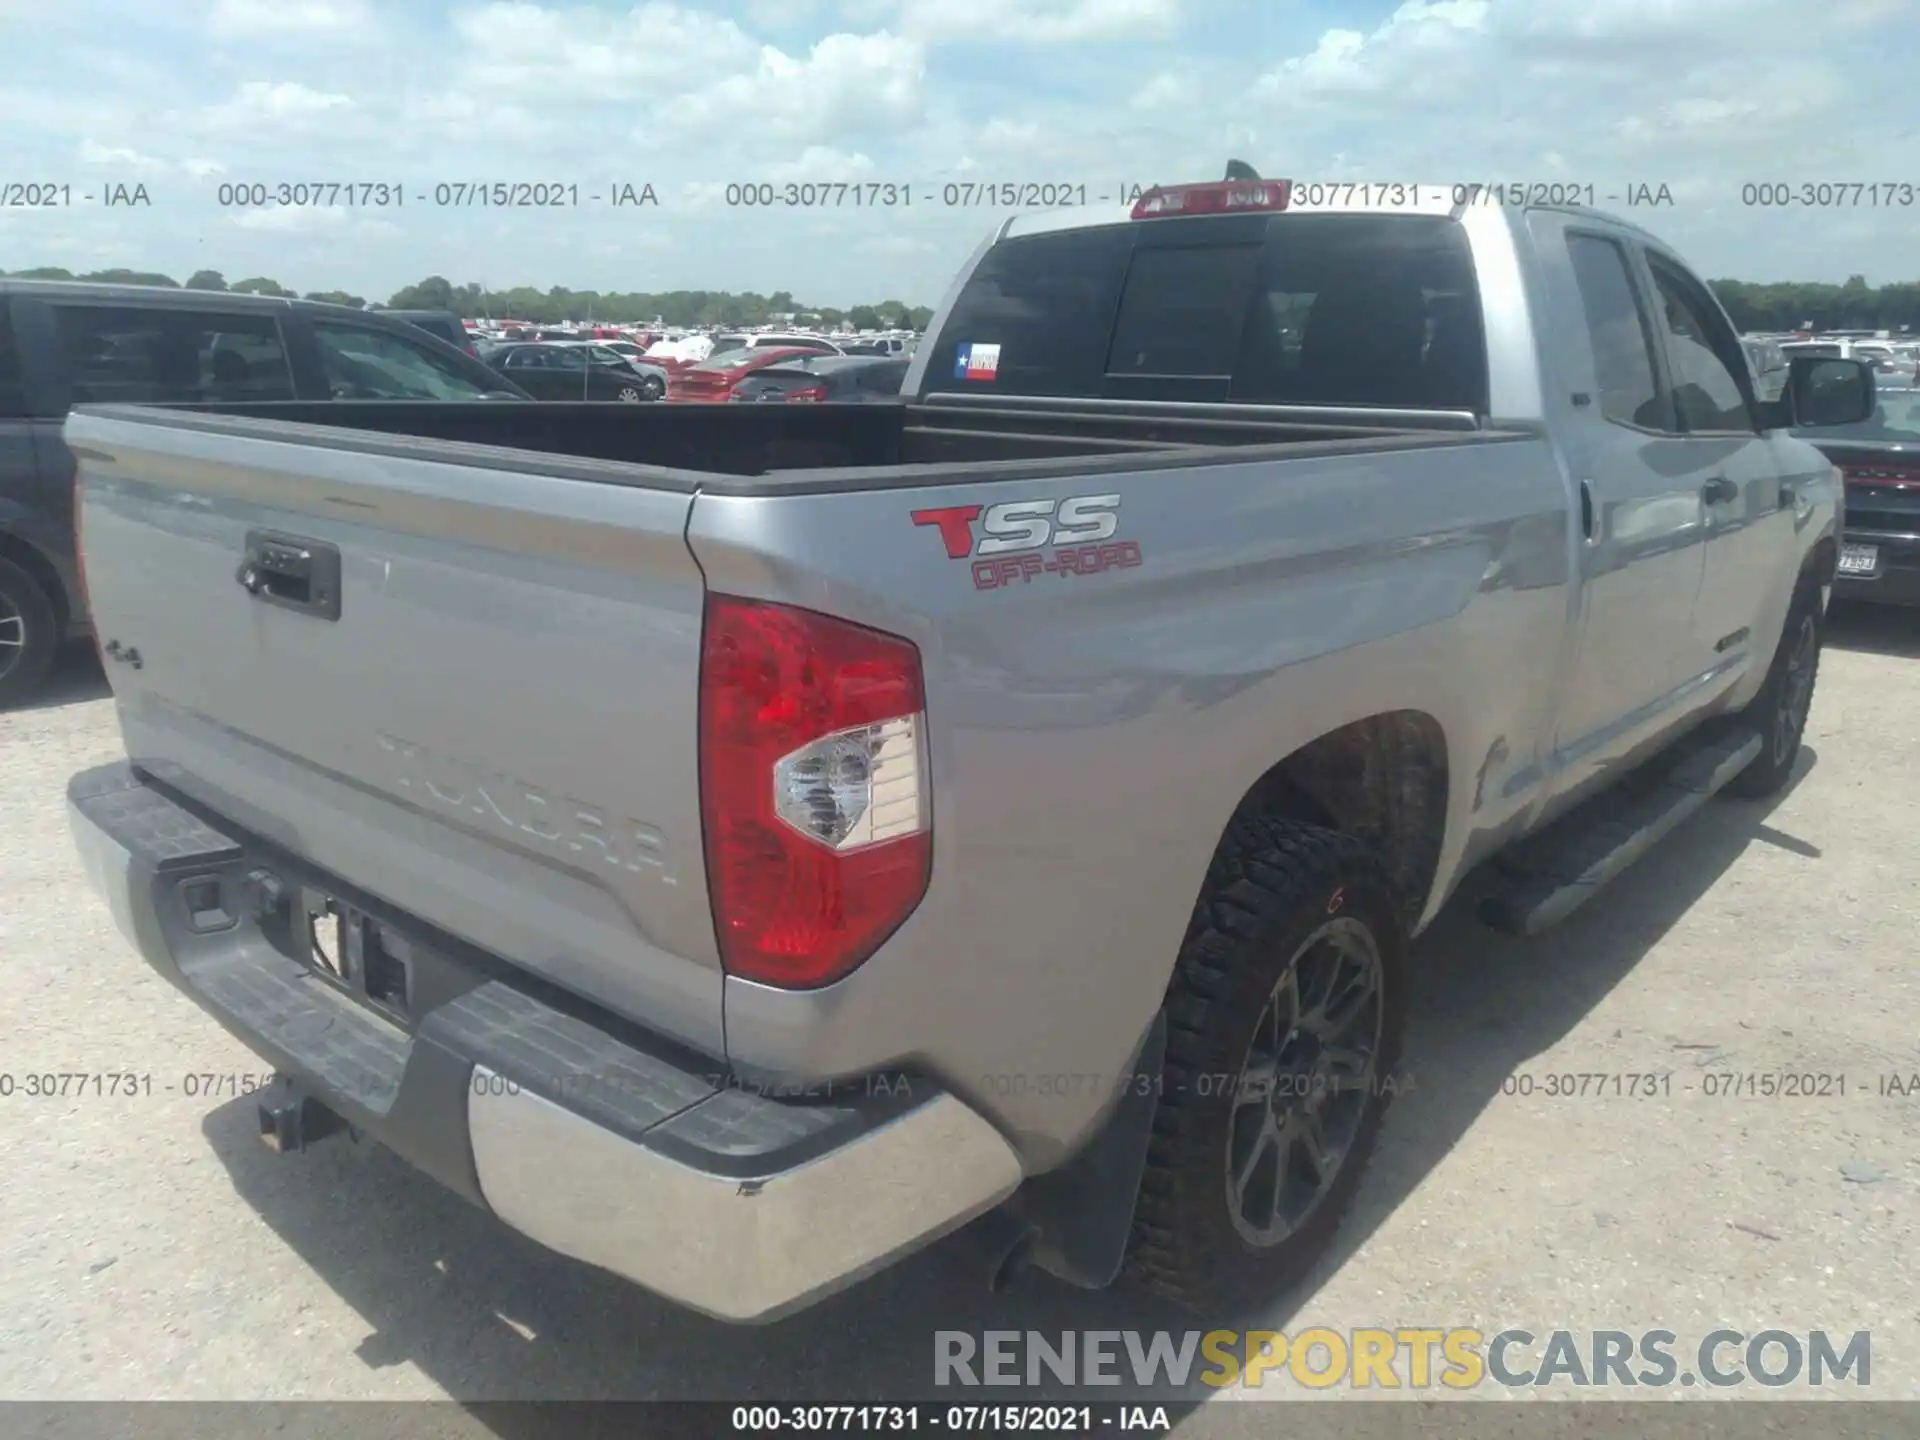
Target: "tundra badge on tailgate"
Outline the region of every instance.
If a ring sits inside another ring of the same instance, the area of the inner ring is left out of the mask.
[[[971,559],[974,586],[982,591],[1002,588],[1017,580],[1027,583],[1042,573],[1066,576],[1097,574],[1113,568],[1132,568],[1143,562],[1137,541],[1112,541],[1118,525],[1119,495],[1107,494],[1052,500],[1012,501],[984,507],[976,504],[913,511],[914,525],[937,527],[951,559]],[[981,533],[976,541],[975,521]]]

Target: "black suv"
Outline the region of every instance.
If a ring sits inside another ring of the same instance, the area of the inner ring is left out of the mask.
[[[62,422],[72,404],[279,401],[301,399],[477,400],[495,398],[529,399],[526,393],[466,353],[411,325],[385,315],[311,302],[218,292],[0,279],[0,708],[24,697],[39,685],[62,638],[87,634],[89,626],[77,570],[72,497],[74,462],[62,439]]]

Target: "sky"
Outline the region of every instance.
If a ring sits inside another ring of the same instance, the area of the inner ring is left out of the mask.
[[[427,274],[499,288],[787,290],[811,304],[932,303],[1004,210],[974,200],[990,185],[1043,186],[1092,203],[1136,185],[1219,178],[1230,156],[1294,181],[1591,185],[1603,209],[1633,186],[1665,187],[1672,201],[1633,215],[1716,279],[1920,280],[1920,112],[1911,89],[1920,0],[840,0],[717,0],[709,5],[418,0],[0,0],[0,187],[58,186],[62,204],[0,208],[0,270],[46,265],[268,276],[301,291],[342,289],[378,300]],[[461,185],[545,184],[565,205],[503,208],[462,203]],[[1750,185],[1813,186],[1840,182],[1897,187],[1843,192],[1850,204],[1764,205]],[[238,204],[287,182],[293,204]]]

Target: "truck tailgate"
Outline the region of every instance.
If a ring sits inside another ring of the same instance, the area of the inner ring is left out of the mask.
[[[704,881],[695,733],[703,579],[683,539],[692,494],[645,487],[634,468],[605,466],[615,484],[579,479],[581,463],[528,455],[526,471],[463,463],[440,445],[403,459],[81,411],[66,424],[83,485],[79,515],[91,606],[131,761],[188,798],[334,875],[510,962],[716,1056],[722,1054],[722,980]]]

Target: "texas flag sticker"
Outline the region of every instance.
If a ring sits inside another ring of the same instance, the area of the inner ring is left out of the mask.
[[[958,345],[956,354],[955,379],[983,381],[993,380],[997,374],[1001,345],[973,343]]]

